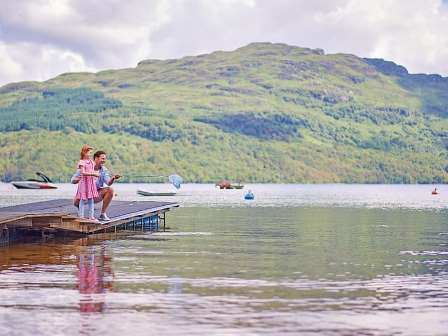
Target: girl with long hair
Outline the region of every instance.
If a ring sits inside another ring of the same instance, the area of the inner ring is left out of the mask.
[[[86,144],[81,148],[80,156],[80,160],[78,163],[78,168],[81,174],[81,178],[78,184],[78,187],[76,195],[76,199],[79,199],[79,204],[78,217],[85,218],[96,221],[94,214],[94,199],[98,197],[98,192],[96,186],[96,177],[100,176],[94,169],[95,165],[91,158],[92,147]],[[88,208],[88,217],[84,217],[84,211],[87,204]]]

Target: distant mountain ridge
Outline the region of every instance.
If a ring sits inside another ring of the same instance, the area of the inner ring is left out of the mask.
[[[249,182],[344,183],[440,183],[446,181],[446,151],[448,144],[448,78],[437,75],[411,74],[402,66],[386,60],[363,58],[346,54],[326,54],[320,49],[301,48],[284,44],[253,43],[234,51],[213,53],[168,60],[146,60],[139,62],[136,68],[88,73],[67,73],[44,82],[24,82],[8,84],[0,88],[0,175],[5,180],[30,177],[35,170],[44,171],[56,180],[67,181],[74,168],[80,146],[86,142],[109,152],[111,170],[123,173],[125,181],[137,181],[133,176],[178,173],[190,182],[211,182],[224,178]]]

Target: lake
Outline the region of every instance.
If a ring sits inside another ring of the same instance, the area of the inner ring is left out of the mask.
[[[151,334],[180,335],[448,335],[448,187],[439,186],[440,195],[431,195],[432,185],[246,185],[245,190],[216,190],[213,185],[184,185],[178,196],[147,198],[135,194],[139,187],[163,189],[163,185],[116,184],[117,200],[170,200],[179,202],[182,207],[167,214],[169,231],[103,239],[52,240],[45,242],[23,243],[0,248],[0,335],[146,335]],[[71,198],[75,188],[68,184],[59,185],[59,189],[36,191],[14,189],[10,184],[0,184],[0,206],[57,198]],[[255,195],[255,201],[245,201],[242,196],[249,188]]]

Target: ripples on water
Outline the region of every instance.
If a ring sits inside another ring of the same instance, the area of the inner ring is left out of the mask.
[[[90,335],[103,334],[118,335],[179,334],[250,335],[267,334],[336,335],[448,335],[448,235],[446,201],[443,188],[437,197],[430,196],[431,186],[279,186],[250,186],[257,198],[254,202],[242,201],[243,191],[218,191],[209,186],[189,185],[175,199],[185,206],[168,214],[169,233],[141,234],[128,237],[108,237],[20,244],[0,249],[0,335]],[[0,205],[71,195],[72,186],[63,185],[61,189],[48,193],[13,190],[0,196]],[[146,199],[135,195],[135,185],[119,185],[117,189],[119,199]],[[0,185],[1,192],[10,186]]]

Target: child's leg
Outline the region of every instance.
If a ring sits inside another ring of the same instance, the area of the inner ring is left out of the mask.
[[[84,212],[85,204],[86,200],[80,199],[79,204],[78,213],[78,217],[84,217]]]
[[[89,198],[88,201],[88,206],[89,218],[94,218],[94,198]]]

